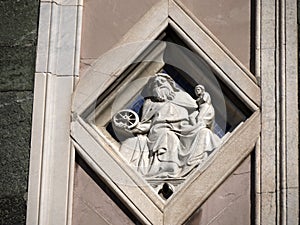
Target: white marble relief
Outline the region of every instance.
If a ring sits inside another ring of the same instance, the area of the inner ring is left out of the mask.
[[[210,95],[205,90],[204,86],[198,84],[195,88],[197,99],[193,99],[188,93],[176,87],[174,80],[168,75],[163,73],[159,73],[149,79],[142,91],[145,101],[143,105],[141,119],[134,111],[125,109],[118,112],[113,118],[114,127],[120,132],[131,134],[121,143],[120,152],[132,167],[133,167],[147,179],[166,178],[183,178],[195,168],[204,162],[207,158],[220,144],[220,139],[212,130],[215,114],[214,109],[211,103]]]

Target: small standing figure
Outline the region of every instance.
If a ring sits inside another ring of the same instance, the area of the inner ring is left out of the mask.
[[[197,117],[197,121],[198,123],[203,122],[207,128],[212,129],[213,127],[214,120],[215,116],[215,113],[214,108],[211,103],[211,98],[209,93],[205,91],[205,87],[202,85],[197,85],[195,88],[195,93],[198,98],[196,100],[198,107],[199,113]]]

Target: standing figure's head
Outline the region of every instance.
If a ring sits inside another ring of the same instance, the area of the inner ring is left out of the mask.
[[[201,97],[205,91],[205,87],[202,85],[197,85],[195,88],[195,93],[197,97]]]
[[[148,82],[147,87],[149,91],[150,95],[150,97],[154,97],[156,100],[161,101],[171,100],[174,99],[175,95],[175,91],[179,91],[178,90],[174,81],[168,74],[162,73],[157,73],[155,76],[150,78]]]

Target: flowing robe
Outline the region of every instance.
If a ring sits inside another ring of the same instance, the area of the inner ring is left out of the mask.
[[[146,177],[175,178],[184,176],[191,171],[194,167],[198,165],[207,157],[208,153],[214,150],[219,144],[219,139],[210,129],[207,125],[212,123],[204,113],[202,114],[207,118],[204,120],[199,117],[198,105],[195,100],[188,94],[182,91],[176,91],[174,99],[163,101],[155,101],[148,99],[144,102],[141,121],[137,128],[141,130],[143,134],[136,137],[127,139],[121,146],[120,150],[128,161],[133,166]]]

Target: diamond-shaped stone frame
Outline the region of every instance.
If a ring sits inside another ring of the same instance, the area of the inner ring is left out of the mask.
[[[146,224],[180,224],[187,220],[191,215],[251,152],[260,134],[260,89],[257,84],[255,78],[204,26],[190,17],[188,12],[175,1],[162,1],[134,27],[120,45],[135,41],[152,40],[169,25],[185,40],[189,47],[201,56],[217,72],[219,77],[236,95],[240,97],[253,112],[250,118],[238,127],[234,131],[222,146],[206,169],[189,177],[184,186],[175,193],[170,199],[165,202],[157,196],[149,186],[145,185],[144,180],[127,166],[117,153],[108,150],[112,149],[82,117],[82,115],[97,99],[117,78],[121,74],[120,65],[127,65],[149,46],[142,44],[137,49],[133,49],[122,56],[123,62],[113,63],[109,62],[103,57],[99,62],[106,69],[101,76],[91,76],[87,74],[80,80],[73,97],[73,119],[71,133],[75,145],[79,153],[87,162],[102,178],[107,184],[134,213]]]

